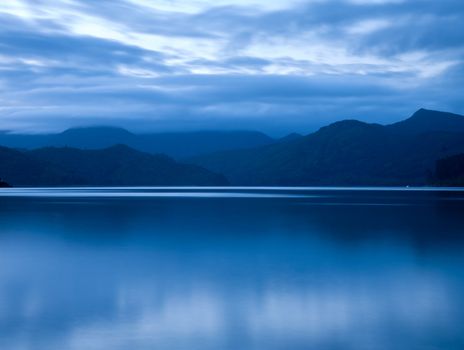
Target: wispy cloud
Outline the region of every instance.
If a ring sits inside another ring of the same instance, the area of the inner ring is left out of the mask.
[[[267,130],[287,131],[293,128],[304,131],[333,119],[349,116],[372,121],[389,121],[405,116],[421,106],[464,112],[460,91],[463,82],[464,52],[464,8],[459,0],[385,1],[331,0],[294,1],[274,0],[221,0],[213,2],[205,0],[181,0],[159,1],[122,0],[90,2],[74,0],[15,0],[0,3],[0,116],[4,127],[39,131],[92,122],[106,122],[129,126],[136,120],[143,127],[180,129],[211,126],[234,127],[238,119],[242,125]]]

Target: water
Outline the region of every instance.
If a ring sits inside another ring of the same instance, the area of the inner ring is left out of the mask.
[[[119,188],[95,189],[6,189],[0,191],[0,350],[39,350],[226,349],[236,350],[259,349],[406,349],[464,349],[464,192],[447,190],[326,189],[188,188]]]

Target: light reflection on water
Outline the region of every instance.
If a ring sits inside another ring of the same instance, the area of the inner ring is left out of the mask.
[[[306,189],[127,189],[21,189],[0,194],[0,349],[61,349],[329,349],[464,349],[464,256],[464,212],[463,193],[458,191],[413,191]]]

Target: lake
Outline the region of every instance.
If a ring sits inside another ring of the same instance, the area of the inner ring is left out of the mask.
[[[267,349],[393,349],[397,350],[464,349],[464,190],[313,188],[76,188],[72,189],[0,189],[0,350],[44,350],[223,349],[230,350]]]

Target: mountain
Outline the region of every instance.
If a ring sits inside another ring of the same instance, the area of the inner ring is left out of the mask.
[[[31,149],[45,147],[72,147],[84,149],[100,149],[119,144],[123,144],[140,151],[157,154],[162,153],[177,158],[186,157],[233,149],[242,149],[270,144],[275,141],[263,133],[252,131],[204,131],[192,132],[135,134],[121,128],[111,127],[84,127],[69,129],[61,133],[55,134],[41,134],[37,135],[17,134],[5,132],[0,132],[0,144],[6,147],[24,149]]]
[[[298,133],[291,133],[283,137],[276,140],[276,142],[285,142],[301,138],[304,136]]]
[[[143,153],[122,145],[118,145],[99,150],[81,150],[73,148],[45,148],[29,151],[18,151],[0,146],[0,176],[13,186],[181,186],[194,185],[203,186],[226,185],[227,181],[224,177],[195,165],[181,164],[166,156]]]
[[[0,179],[0,188],[5,188],[12,187],[7,183],[5,182]]]
[[[172,185],[223,185],[229,182],[234,185],[284,185],[288,186],[335,185],[339,186],[378,185],[425,185],[435,176],[437,183],[449,183],[461,178],[459,174],[447,173],[456,168],[460,171],[460,158],[447,158],[464,152],[464,117],[455,114],[421,109],[405,120],[391,125],[370,124],[355,120],[346,120],[334,123],[306,136],[291,134],[275,141],[262,134],[251,132],[200,132],[192,133],[134,134],[123,129],[106,127],[70,129],[60,134],[35,136],[16,135],[14,140],[11,134],[2,134],[0,140],[10,137],[9,141],[22,142],[23,149],[45,142],[85,148],[49,147],[32,150],[14,150],[10,148],[0,147],[0,176],[14,186],[38,186],[99,185],[103,186]],[[158,150],[167,150],[184,160],[182,164],[168,157],[154,154]],[[138,150],[122,145],[105,147],[119,141],[135,146]],[[216,152],[199,155],[209,150]]]
[[[464,152],[464,117],[447,113],[424,110],[419,110],[410,118],[402,122],[385,126],[377,124],[370,124],[354,120],[347,120],[334,123],[306,136],[252,149],[222,152],[191,158],[190,162],[225,175],[233,185],[422,185],[426,183],[429,173],[433,172],[436,160],[451,155]]]
[[[420,109],[409,118],[405,120],[388,126],[388,128],[396,132],[411,134],[417,134],[429,132],[436,132],[440,131],[445,132],[464,132],[464,119],[461,115],[424,109]]]
[[[55,165],[40,161],[35,159],[29,155],[16,150],[3,147],[0,147],[0,177],[10,184],[14,186],[28,185],[33,186],[44,186],[63,185],[66,183],[75,183],[71,175],[72,174],[67,174],[59,167]]]
[[[131,145],[136,141],[136,137],[137,136],[122,128],[112,127],[87,127],[83,128],[74,128],[66,130],[59,134],[54,136],[52,144],[42,146],[68,147],[72,147],[86,149],[97,149],[106,148],[111,146],[120,144]]]
[[[439,159],[436,163],[436,168],[433,180],[433,184],[437,185],[454,186],[464,186],[464,153],[442,159]]]

